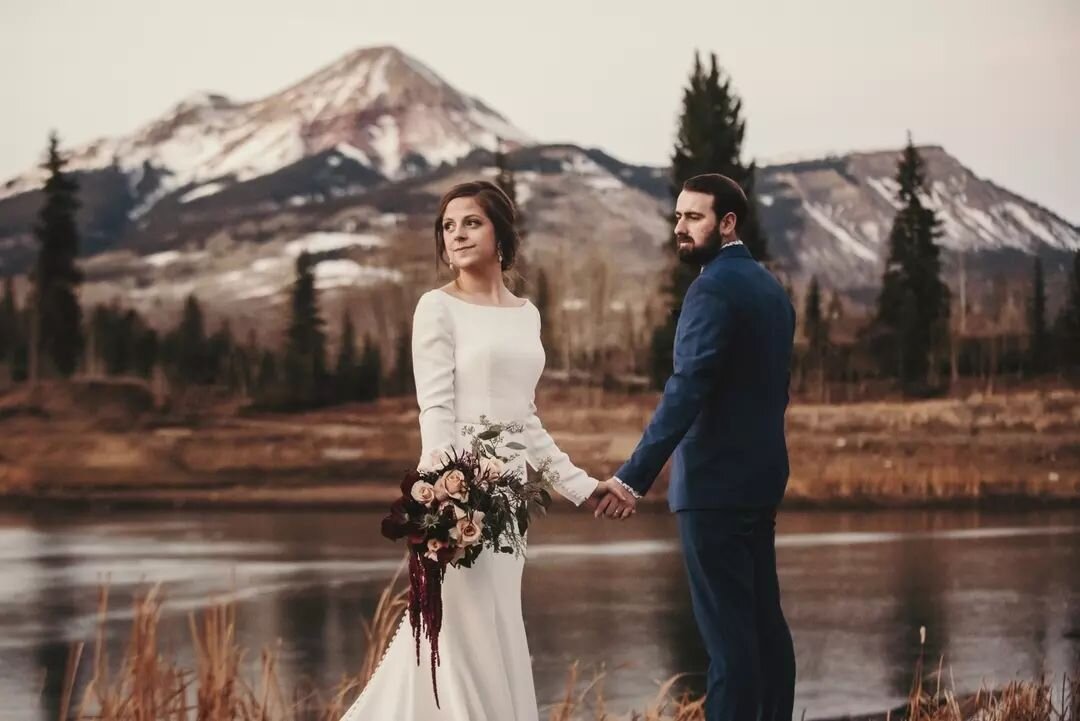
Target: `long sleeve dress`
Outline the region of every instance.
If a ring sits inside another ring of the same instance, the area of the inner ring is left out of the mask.
[[[580,506],[594,491],[597,481],[571,463],[544,428],[536,414],[535,389],[546,361],[540,338],[540,314],[531,302],[515,307],[475,305],[437,289],[423,294],[414,314],[412,349],[422,446],[421,459],[446,446],[467,447],[469,438],[462,431],[484,419],[518,429],[503,435],[506,441],[517,441],[527,449],[511,462],[536,467],[546,464],[556,491]],[[443,617],[438,674],[440,709],[435,706],[426,641],[422,642],[419,667],[407,619],[403,619],[375,675],[341,721],[539,721],[529,652],[521,610],[521,579],[525,557],[487,551],[469,569],[448,568],[443,585]]]

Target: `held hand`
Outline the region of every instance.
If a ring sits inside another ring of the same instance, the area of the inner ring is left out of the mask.
[[[613,478],[599,483],[591,498],[589,507],[594,510],[594,516],[598,518],[602,516],[613,519],[625,519],[633,515],[636,509],[636,499]]]

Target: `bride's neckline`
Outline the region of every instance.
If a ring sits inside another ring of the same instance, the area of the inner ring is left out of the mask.
[[[524,301],[519,305],[491,305],[469,302],[439,287],[437,291],[448,297],[449,297],[462,304],[481,308],[504,309],[519,309],[528,305],[528,299],[521,299]]]

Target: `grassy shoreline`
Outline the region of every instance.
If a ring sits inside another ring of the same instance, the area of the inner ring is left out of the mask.
[[[165,599],[156,585],[135,600],[131,628],[122,659],[115,665],[107,655],[104,628],[108,607],[108,590],[102,589],[99,599],[99,629],[89,655],[82,642],[72,645],[59,702],[60,718],[76,721],[142,721],[165,718],[177,721],[337,721],[373,675],[407,605],[399,574],[386,586],[370,619],[362,619],[367,648],[357,673],[330,689],[285,689],[278,677],[276,652],[269,647],[254,655],[238,645],[236,630],[236,607],[228,603],[217,603],[189,616],[191,643],[196,652],[194,666],[186,669],[177,663],[174,651],[164,651],[157,631]],[[1017,681],[1000,688],[961,696],[940,685],[941,668],[925,667],[921,655],[912,673],[912,686],[905,707],[877,714],[850,716],[843,719],[942,721],[1080,721],[1080,679],[1065,677],[1059,685],[1038,681]],[[678,691],[680,676],[665,681],[644,708],[627,711],[609,709],[603,692],[604,673],[583,677],[576,662],[568,668],[564,695],[540,714],[546,721],[704,721],[703,700]],[[89,680],[77,684],[83,657],[88,656]]]
[[[134,408],[107,383],[88,392],[38,398],[0,397],[0,507],[102,506],[143,508],[382,509],[394,497],[400,472],[414,463],[419,447],[415,403],[410,399],[392,399],[292,414],[250,413],[234,407],[187,412]],[[1080,504],[1080,391],[1054,390],[914,402],[873,402],[839,405],[794,404],[787,415],[791,472],[785,508],[889,508],[922,507],[979,508]],[[547,389],[538,397],[541,419],[574,461],[599,478],[614,472],[634,447],[656,404],[656,395],[624,395],[592,390]],[[666,471],[647,498],[649,505],[664,508]]]

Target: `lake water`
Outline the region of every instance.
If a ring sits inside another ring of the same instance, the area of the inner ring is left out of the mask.
[[[377,512],[176,512],[0,513],[0,719],[56,720],[64,666],[73,641],[92,641],[97,624],[98,588],[108,582],[111,606],[106,628],[115,661],[127,636],[132,596],[152,583],[163,582],[167,600],[161,632],[182,659],[191,659],[186,617],[215,597],[236,600],[240,641],[249,651],[251,675],[261,647],[275,646],[288,687],[307,677],[326,690],[357,669],[365,647],[361,625],[397,566],[402,550],[379,537]],[[927,628],[926,654],[933,666],[943,656],[946,681],[962,692],[1017,678],[1055,677],[1080,671],[1080,509],[1031,512],[887,511],[782,512],[778,525],[778,560],[785,608],[795,639],[798,668],[796,719],[881,710],[901,703],[910,685],[922,625]],[[569,665],[577,659],[585,670],[606,667],[605,695],[614,713],[643,705],[672,674],[704,670],[703,654],[694,624],[672,516],[660,511],[645,511],[626,523],[603,523],[570,509],[539,520],[532,533],[523,596],[539,700],[543,707],[560,698]]]

